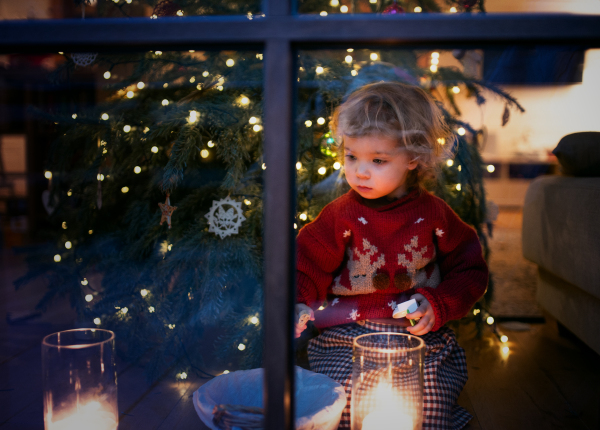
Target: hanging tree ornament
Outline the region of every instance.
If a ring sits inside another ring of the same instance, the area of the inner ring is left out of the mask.
[[[177,208],[176,206],[170,206],[170,194],[167,194],[166,198],[165,203],[158,203],[159,206],[161,211],[161,220],[159,225],[161,225],[166,221],[168,225],[168,228],[171,229],[171,217],[173,213]]]
[[[394,0],[392,4],[385,8],[382,12],[382,14],[389,15],[400,14],[404,14],[405,12],[403,8],[398,4],[396,0]]]
[[[223,239],[227,236],[234,234],[238,234],[238,229],[246,218],[243,214],[241,206],[242,203],[233,200],[228,196],[227,197],[218,201],[214,200],[211,208],[205,216],[208,220],[209,224],[209,232],[213,232]]]

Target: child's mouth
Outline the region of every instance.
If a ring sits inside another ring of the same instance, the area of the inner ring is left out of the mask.
[[[357,186],[357,188],[361,191],[370,191],[372,188],[364,186]]]

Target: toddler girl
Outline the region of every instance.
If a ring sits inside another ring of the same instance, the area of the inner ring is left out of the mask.
[[[476,231],[464,223],[446,203],[421,188],[425,175],[435,167],[444,141],[449,141],[451,133],[434,101],[420,88],[398,83],[382,82],[364,86],[350,95],[333,115],[333,130],[344,156],[345,175],[351,190],[325,207],[316,219],[301,229],[297,239],[297,315],[306,310],[322,333],[308,344],[308,356],[311,369],[329,376],[344,386],[347,394],[347,405],[343,412],[339,429],[350,429],[350,406],[353,339],[359,335],[381,331],[409,333],[422,337],[426,344],[424,376],[424,428],[460,429],[471,419],[470,414],[455,403],[467,379],[465,352],[457,343],[453,331],[444,325],[447,321],[464,317],[486,290],[488,273]],[[412,298],[420,304],[417,310],[400,319],[392,319],[395,305]],[[296,326],[296,338],[307,326],[299,322]],[[407,319],[419,319],[412,327]],[[318,310],[326,301],[327,307]]]

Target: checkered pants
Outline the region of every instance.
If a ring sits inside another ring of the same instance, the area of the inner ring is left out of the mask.
[[[428,333],[422,337],[426,344],[424,363],[423,429],[439,429],[458,430],[465,426],[472,417],[466,410],[455,403],[467,379],[467,372],[465,352],[458,344],[453,331],[445,326],[437,331]],[[356,336],[369,333],[386,331],[390,332],[409,333],[402,327],[366,321],[364,325],[348,324],[324,329],[321,335],[311,340],[308,347],[308,357],[311,370],[327,375],[345,387],[347,403],[342,415],[338,430],[350,429],[351,423],[352,360],[353,340]]]

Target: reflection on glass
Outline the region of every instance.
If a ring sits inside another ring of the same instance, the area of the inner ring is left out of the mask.
[[[66,296],[77,313],[78,324],[115,331],[119,353],[131,359],[146,355],[152,364],[148,369],[151,377],[157,377],[176,362],[180,380],[190,375],[206,376],[240,368],[260,367],[262,351],[262,58],[261,52],[213,51],[178,52],[156,51],[123,54],[96,54],[83,65],[74,53],[4,57],[0,80],[5,87],[0,113],[3,149],[20,147],[23,153],[11,152],[9,160],[21,160],[25,150],[38,170],[10,163],[21,171],[26,185],[20,195],[18,181],[8,201],[30,206],[23,215],[26,233],[19,244],[36,244],[28,250],[29,271],[17,284],[34,284],[37,276],[48,278],[48,290],[39,306],[51,308],[55,300]]]

